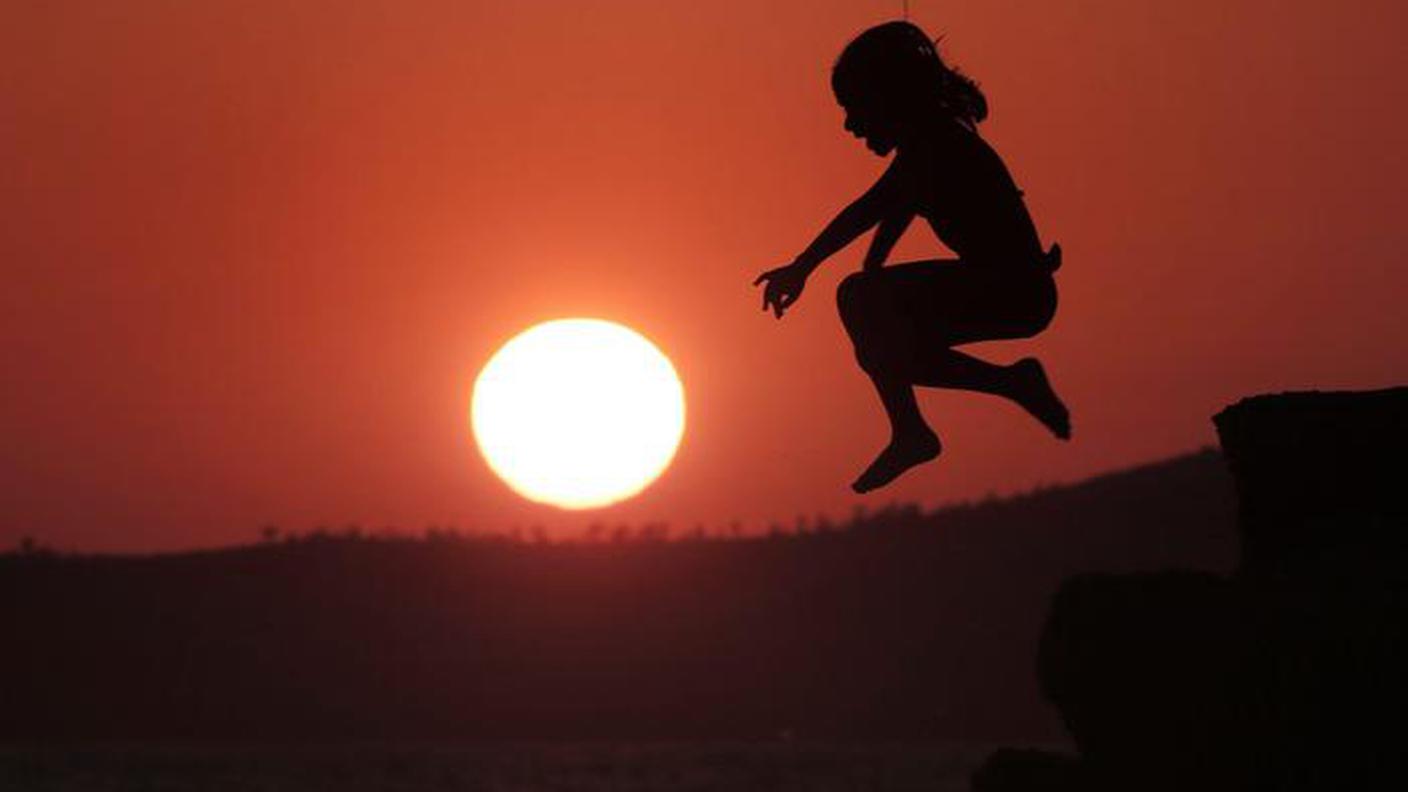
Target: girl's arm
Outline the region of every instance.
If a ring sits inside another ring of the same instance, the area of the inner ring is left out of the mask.
[[[906,213],[912,215],[898,155],[883,175],[867,191],[838,214],[793,263],[808,275],[828,258],[885,218]],[[902,225],[894,236],[896,241],[904,229]]]
[[[894,246],[907,228],[914,216],[913,211],[901,210],[882,219],[872,239],[871,244],[862,265],[863,270],[879,269],[883,266]]]
[[[885,218],[905,218],[903,223],[889,223],[889,228],[883,228],[872,248],[872,256],[879,250],[881,261],[899,237],[913,212],[913,204],[898,155],[887,170],[867,192],[840,212],[805,250],[790,264],[764,272],[754,282],[754,286],[766,283],[763,296],[763,310],[772,309],[778,318],[799,298],[809,274],[826,259]]]

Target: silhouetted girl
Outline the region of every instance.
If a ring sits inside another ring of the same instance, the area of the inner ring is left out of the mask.
[[[832,88],[846,115],[845,126],[879,156],[897,152],[888,169],[870,189],[843,210],[791,264],[761,274],[753,285],[766,283],[762,306],[780,316],[799,298],[808,275],[827,258],[867,230],[877,227],[861,271],[844,278],[837,295],[841,317],[855,347],[858,362],[874,382],[891,424],[891,441],[851,486],[861,493],[887,484],[908,469],[938,456],[942,445],[919,413],[913,385],[978,391],[1002,396],[1017,403],[1063,440],[1070,434],[1068,413],[1036,358],[1025,358],[1009,366],[994,365],[952,348],[969,342],[1030,337],[1050,323],[1058,301],[1052,274],[1061,261],[1058,245],[1045,254],[1021,195],[1000,158],[975,130],[987,114],[986,100],[974,82],[942,62],[932,40],[911,22],[891,22],[868,29],[846,47],[832,71]],[[925,218],[941,241],[959,255],[958,260],[928,260],[883,267],[886,257],[915,215]]]

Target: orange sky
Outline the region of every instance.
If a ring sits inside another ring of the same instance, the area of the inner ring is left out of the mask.
[[[983,128],[1022,184],[1043,237],[1065,247],[1060,310],[1050,330],[1034,341],[986,346],[996,360],[1037,351],[1073,410],[1075,441],[1059,445],[1013,407],[973,394],[928,393],[921,398],[947,454],[867,499],[846,486],[886,440],[884,417],[852,357],[834,310],[834,285],[859,262],[855,249],[826,264],[782,323],[759,311],[753,276],[790,258],[884,166],[842,129],[826,76],[849,36],[895,13],[900,2],[801,0],[294,3],[38,2],[8,9],[0,40],[1,266],[0,547],[28,533],[62,549],[161,549],[250,541],[266,521],[301,530],[323,524],[579,529],[591,521],[750,526],[906,499],[933,505],[1072,479],[1212,443],[1209,415],[1237,396],[1269,389],[1375,387],[1404,381],[1408,162],[1403,3],[1240,0],[912,3],[915,17],[988,92],[993,118]],[[523,502],[492,476],[472,446],[466,419],[470,383],[497,345],[537,320],[595,315],[639,328],[673,358],[687,388],[690,424],[674,467],[640,498],[600,512],[570,514]],[[915,225],[898,251],[909,258],[940,254],[931,233]]]

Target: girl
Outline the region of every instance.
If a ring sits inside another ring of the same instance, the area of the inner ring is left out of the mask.
[[[832,70],[832,89],[846,114],[845,127],[880,157],[897,152],[889,167],[871,188],[842,211],[792,263],[760,274],[753,285],[765,284],[762,310],[772,309],[778,318],[799,298],[810,272],[865,231],[877,227],[861,271],[844,278],[837,295],[839,310],[860,365],[874,383],[891,424],[891,441],[851,486],[861,493],[883,486],[912,467],[939,456],[942,444],[920,414],[912,387],[917,385],[977,391],[1012,399],[1062,440],[1070,437],[1069,413],[1050,385],[1040,361],[1027,357],[1009,366],[994,365],[953,348],[974,341],[1033,337],[1051,322],[1057,299],[1052,273],[1060,264],[1059,245],[1045,253],[1021,195],[1000,158],[975,129],[987,114],[986,100],[974,82],[942,62],[932,40],[914,24],[896,21],[869,28],[846,47]],[[916,214],[926,219],[939,239],[960,257],[956,260],[928,260],[883,267],[886,257]]]

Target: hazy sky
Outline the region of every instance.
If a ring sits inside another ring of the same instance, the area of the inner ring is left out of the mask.
[[[845,132],[827,81],[831,62],[852,34],[898,13],[899,0],[414,2],[151,2],[9,3],[0,26],[0,344],[0,547],[29,533],[63,549],[159,549],[251,541],[262,523],[502,529],[517,525],[576,531],[592,521],[753,526],[905,499],[931,506],[1085,476],[1213,443],[1209,415],[1240,396],[1269,389],[1385,387],[1408,374],[1408,249],[1404,3],[1222,0],[1043,2],[913,0],[914,17],[988,93],[993,117],[983,128],[1025,190],[1042,236],[1066,249],[1057,320],[1037,340],[980,346],[997,361],[1037,352],[1073,411],[1075,440],[1061,445],[1013,407],[979,395],[927,392],[921,402],[947,445],[944,458],[863,499],[847,487],[887,438],[883,415],[849,348],[834,308],[835,283],[857,265],[862,244],[827,263],[782,322],[762,313],[752,278],[796,255],[833,213],[867,186],[885,165]],[[471,381],[498,344],[537,321],[576,314],[612,319],[644,331],[676,362],[690,402],[686,437],[673,467],[638,499],[597,513],[567,513],[521,501],[491,474],[473,447],[466,416]],[[943,255],[928,228],[914,225],[898,251],[904,258]]]

